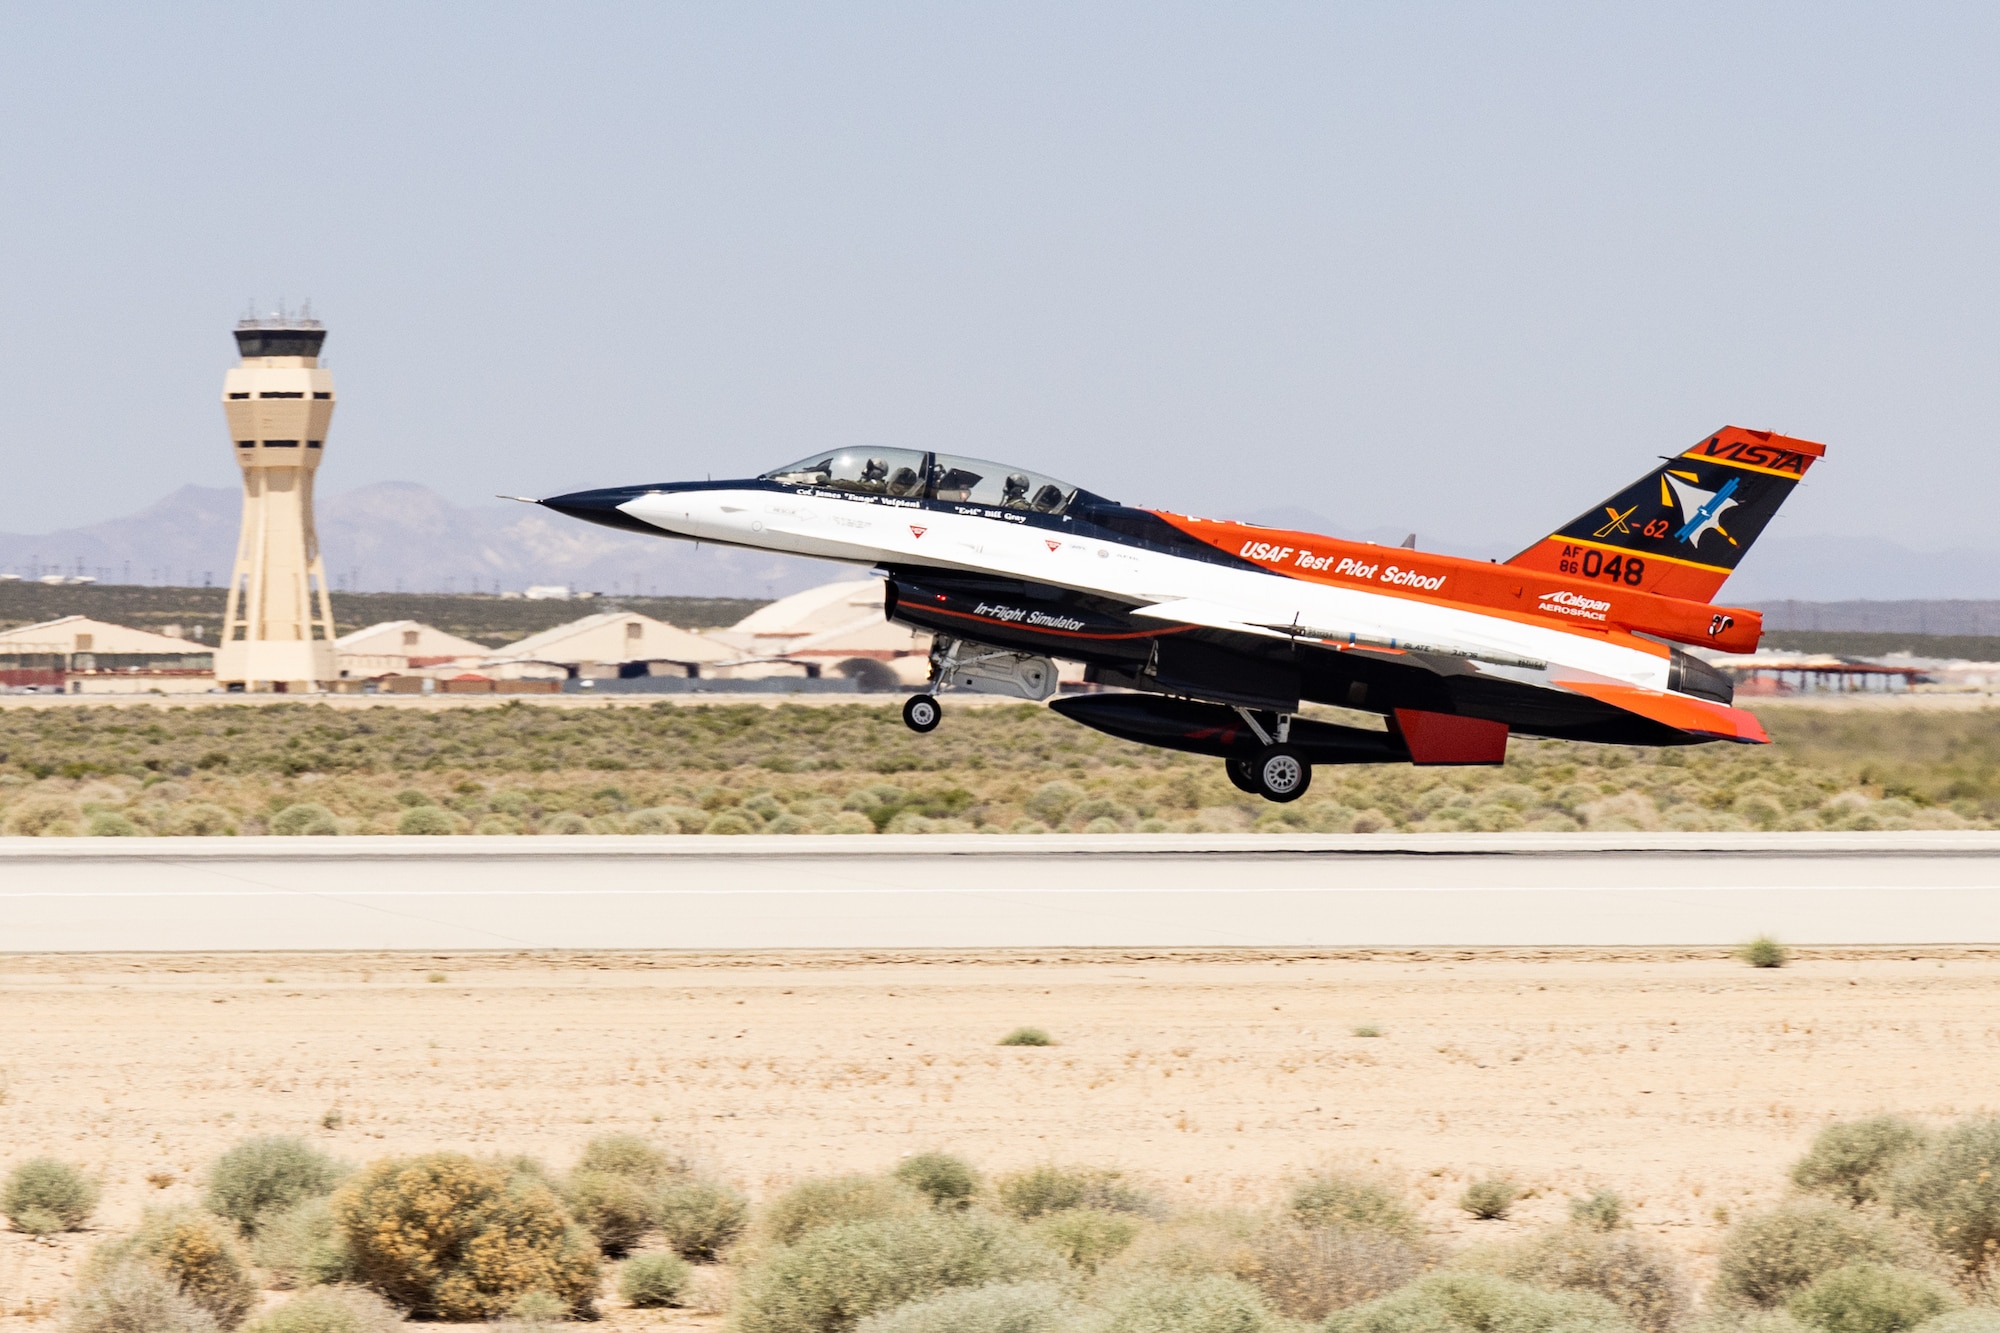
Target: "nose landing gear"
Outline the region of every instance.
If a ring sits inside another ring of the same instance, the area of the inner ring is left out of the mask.
[[[939,702],[935,696],[930,694],[915,694],[906,700],[902,710],[903,721],[911,731],[921,734],[927,734],[935,730],[941,722],[942,712]]]

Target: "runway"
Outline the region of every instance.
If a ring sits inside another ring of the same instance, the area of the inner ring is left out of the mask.
[[[1700,945],[1731,944],[1765,931],[1793,944],[2000,944],[2000,834],[1874,833],[1837,835],[1012,836],[727,838],[0,839],[0,952],[313,950],[644,949],[669,950]]]

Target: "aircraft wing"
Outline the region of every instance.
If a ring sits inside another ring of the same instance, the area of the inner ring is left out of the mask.
[[[1546,672],[1547,663],[1495,654],[1476,645],[1424,643],[1366,636],[1319,627],[1263,621],[1264,611],[1233,608],[1196,599],[1170,599],[1132,609],[1133,616],[1260,637],[1310,641],[1337,648],[1400,656],[1418,662],[1427,657],[1450,657]],[[1549,684],[1689,734],[1745,743],[1769,743],[1769,737],[1756,717],[1746,711],[1718,703],[1601,678],[1583,678],[1559,668],[1545,677]]]
[[[1292,636],[1269,627],[1245,621],[1241,612],[1219,604],[1192,599],[1173,599],[1133,608],[1131,614],[1143,618],[1229,631],[1259,637],[1284,639]]]
[[[1311,642],[1330,647],[1399,655],[1406,654],[1467,659],[1496,665],[1542,670],[1548,663],[1501,653],[1474,645],[1438,641],[1420,642],[1341,629],[1302,624],[1295,616],[1284,620],[1269,608],[1245,611],[1195,599],[1174,599],[1132,609],[1135,616],[1271,638]]]

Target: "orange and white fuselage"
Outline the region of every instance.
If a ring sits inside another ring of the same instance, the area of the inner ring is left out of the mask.
[[[892,616],[952,639],[1091,663],[1111,682],[1230,705],[1268,700],[1278,712],[1294,678],[1298,697],[1383,711],[1465,716],[1536,734],[1617,738],[1612,714],[1645,720],[1633,738],[1766,740],[1753,716],[1729,706],[1720,676],[1664,640],[1737,652],[1755,647],[1761,628],[1756,612],[1685,595],[1727,575],[1775,500],[1740,477],[1774,459],[1799,475],[1821,447],[1754,432],[1723,431],[1573,524],[1504,565],[1120,505],[1060,483],[975,460],[894,451],[840,450],[755,479],[616,488],[542,502],[580,517],[669,536],[872,566],[888,573]],[[1270,685],[1232,695],[1230,662]],[[1758,446],[1757,463],[1738,463],[1725,456],[1742,436]],[[1160,672],[1163,655],[1192,665]]]

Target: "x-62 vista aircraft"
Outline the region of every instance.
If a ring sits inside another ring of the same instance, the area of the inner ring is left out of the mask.
[[[1502,764],[1509,733],[1618,744],[1769,743],[1755,717],[1732,707],[1731,680],[1674,644],[1750,651],[1762,633],[1758,613],[1711,600],[1824,446],[1734,426],[1715,433],[1502,564],[1126,506],[1038,472],[940,453],[854,447],[825,450],[753,479],[639,485],[572,493],[539,502],[564,514],[638,532],[875,566],[884,573],[887,616],[933,635],[930,684],[904,704],[905,723],[924,733],[940,724],[939,694],[952,689],[1042,700],[1056,693],[1056,658],[1083,662],[1088,680],[1123,690],[1066,696],[1051,706],[1074,721],[1133,741],[1221,757],[1237,787],[1282,802],[1305,794],[1314,764],[1402,762],[1424,765]],[[1303,700],[1381,713],[1383,730],[1337,725],[1298,716]]]

